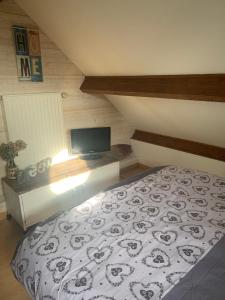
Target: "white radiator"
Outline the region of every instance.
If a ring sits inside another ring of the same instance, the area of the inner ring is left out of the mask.
[[[3,96],[3,101],[8,133],[9,139],[11,141],[15,141],[22,138],[27,144],[27,148],[19,153],[19,155],[16,159],[16,163],[20,168],[24,168],[31,164],[33,164],[47,157],[51,157],[53,158],[67,148],[66,145],[63,118],[62,100],[60,93],[42,93],[38,94],[31,94],[9,95]]]

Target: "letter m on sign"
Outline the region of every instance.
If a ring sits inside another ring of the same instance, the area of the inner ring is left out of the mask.
[[[17,55],[17,59],[18,75],[20,80],[31,80],[31,71],[30,58],[29,56],[25,56]]]

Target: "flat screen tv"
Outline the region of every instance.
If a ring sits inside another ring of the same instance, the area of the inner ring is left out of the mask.
[[[97,159],[101,157],[101,153],[103,152],[110,151],[111,145],[111,128],[109,127],[99,127],[97,128],[88,128],[72,129],[71,132],[71,141],[72,153],[74,154],[78,154],[83,157],[81,158],[88,159]]]

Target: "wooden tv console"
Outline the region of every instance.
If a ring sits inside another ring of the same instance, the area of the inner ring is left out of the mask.
[[[87,161],[79,159],[67,160],[69,161],[52,166],[49,171],[48,177],[40,178],[31,181],[26,184],[18,184],[15,180],[3,179],[3,188],[6,201],[7,213],[8,217],[12,216],[25,231],[30,226],[51,216],[59,212],[80,204],[97,193],[118,182],[119,180],[119,161],[112,157],[106,155],[100,159]]]

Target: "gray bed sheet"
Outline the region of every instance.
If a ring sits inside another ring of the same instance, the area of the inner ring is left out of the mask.
[[[212,249],[190,272],[185,275],[181,281],[162,299],[165,300],[225,300],[225,237],[223,237]]]

